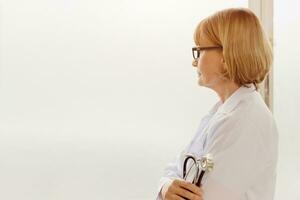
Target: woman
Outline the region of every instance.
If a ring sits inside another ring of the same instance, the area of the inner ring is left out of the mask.
[[[276,177],[278,135],[274,118],[257,90],[257,86],[265,79],[272,63],[272,52],[270,44],[257,17],[249,9],[239,8],[233,8],[220,11],[202,20],[197,27],[194,34],[194,39],[196,46],[193,50],[194,59],[192,65],[197,68],[199,76],[199,85],[210,88],[218,94],[220,101],[215,104],[207,116],[203,118],[193,139],[177,157],[177,158],[166,167],[164,174],[160,181],[157,199],[172,200],[188,199],[211,200],[273,200]],[[203,176],[201,188],[184,180],[182,171],[185,154],[194,154],[198,159],[207,154],[211,155],[214,163],[214,169]]]

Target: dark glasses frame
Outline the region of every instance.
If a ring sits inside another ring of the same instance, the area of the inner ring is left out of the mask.
[[[193,47],[192,50],[192,54],[194,59],[197,60],[198,60],[200,56],[200,52],[204,50],[220,49],[222,49],[222,46],[215,46],[201,47],[197,46],[199,47]]]

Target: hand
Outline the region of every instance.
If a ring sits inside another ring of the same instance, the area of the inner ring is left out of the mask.
[[[163,200],[186,200],[184,199],[191,200],[203,200],[203,189],[189,182],[183,180],[177,179],[174,180],[165,184],[162,189],[162,194]]]

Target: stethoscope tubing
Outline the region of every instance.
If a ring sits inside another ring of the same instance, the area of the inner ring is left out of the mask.
[[[196,176],[195,177],[193,183],[197,185],[199,187],[201,186],[201,182],[205,172],[205,170],[201,169],[200,176],[199,173],[199,169],[200,169],[199,165],[196,159],[193,155],[187,155],[185,159],[184,158],[183,169],[183,178],[186,178],[187,173],[186,169],[187,171],[187,164],[190,159],[192,159],[197,168]],[[197,176],[199,175],[199,177]]]

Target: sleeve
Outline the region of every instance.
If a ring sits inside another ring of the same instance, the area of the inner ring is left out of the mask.
[[[166,183],[174,180],[175,179],[181,179],[182,177],[182,170],[181,161],[183,158],[186,152],[186,148],[180,152],[170,163],[168,163],[164,170],[163,175],[160,179],[158,185],[157,195],[156,200],[162,200],[162,197],[161,190],[164,184],[166,184]]]
[[[158,183],[158,186],[156,200],[160,200],[162,199],[161,192],[163,185],[170,181],[172,181],[175,179],[182,179],[182,162],[188,150],[192,143],[195,138],[206,124],[210,116],[211,115],[206,115],[208,116],[203,117],[197,128],[192,140],[190,142],[170,163],[168,163],[164,170],[163,175],[160,179]]]
[[[204,155],[209,154],[212,158],[215,166],[211,172],[206,172],[202,181],[202,186],[204,193],[204,200],[218,200],[222,199],[239,200],[245,195],[246,190],[253,184],[257,176],[260,172],[260,165],[263,161],[261,155],[263,150],[261,147],[259,135],[253,126],[246,123],[239,119],[229,120],[225,118],[216,123],[212,127],[209,131],[209,136],[208,143],[204,151]]]

